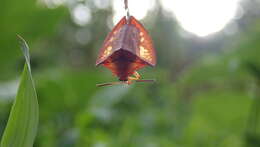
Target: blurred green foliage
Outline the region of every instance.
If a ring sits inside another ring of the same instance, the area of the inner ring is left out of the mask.
[[[38,5],[36,0],[26,0],[22,2],[18,0],[2,0],[0,7],[0,19],[1,17],[0,30],[1,34],[0,39],[1,49],[0,60],[1,58],[0,67],[1,65],[0,79],[4,80],[8,78],[8,79],[12,77],[17,71],[17,66],[16,64],[19,52],[18,44],[16,40],[16,33],[26,37],[30,43],[34,43],[43,37],[47,37],[54,33],[57,26],[62,17],[65,13],[65,9],[55,9],[51,10],[47,9],[42,6]]]
[[[134,147],[215,147],[258,147],[260,143],[260,96],[259,92],[260,66],[259,56],[260,52],[260,22],[253,10],[258,10],[259,7],[250,8],[245,1],[246,14],[240,20],[232,20],[238,24],[239,31],[232,35],[221,32],[202,39],[195,36],[183,37],[180,32],[183,31],[174,19],[158,4],[157,9],[149,13],[147,17],[142,22],[152,35],[158,56],[158,66],[154,68],[146,68],[140,71],[142,76],[146,78],[154,78],[158,81],[154,84],[140,83],[129,86],[119,86],[96,88],[94,84],[117,80],[109,71],[101,67],[96,68],[94,65],[98,50],[110,29],[106,26],[112,22],[111,14],[112,14],[111,6],[105,9],[99,9],[89,0],[84,3],[90,8],[92,17],[91,21],[83,26],[76,25],[71,18],[73,7],[83,1],[74,1],[64,6],[50,9],[32,0],[28,0],[24,2],[15,0],[3,0],[0,16],[0,32],[0,60],[1,70],[0,74],[1,84],[15,80],[22,62],[18,52],[18,47],[15,43],[15,33],[22,34],[32,45],[32,66],[39,98],[40,112],[40,121],[38,134],[36,140],[35,147],[101,147],[105,146]],[[5,125],[10,107],[12,95],[0,96],[0,132]]]

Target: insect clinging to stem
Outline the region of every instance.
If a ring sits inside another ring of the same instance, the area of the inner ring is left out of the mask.
[[[96,61],[96,66],[102,65],[110,70],[115,75],[119,78],[119,82],[114,82],[101,84],[97,84],[97,86],[103,86],[119,84],[131,84],[135,81],[136,82],[152,82],[155,80],[141,80],[141,76],[136,71],[146,66],[152,66],[152,67],[156,65],[156,53],[150,36],[146,30],[141,23],[132,16],[130,16],[128,6],[128,1],[124,0],[125,6],[126,14],[112,30],[107,36],[104,42],[102,47],[99,52],[99,55]]]

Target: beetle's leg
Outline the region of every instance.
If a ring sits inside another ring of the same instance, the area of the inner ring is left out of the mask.
[[[139,73],[135,71],[133,75],[135,76],[133,77],[129,76],[128,79],[129,80],[125,82],[129,85],[133,83],[133,81],[139,80],[141,77]]]
[[[135,76],[133,77],[129,76],[128,79],[129,80],[137,80],[141,79],[141,77],[139,73],[135,71],[133,75]]]
[[[136,77],[136,81],[137,80],[141,79],[141,75],[136,71],[135,70],[134,75]]]

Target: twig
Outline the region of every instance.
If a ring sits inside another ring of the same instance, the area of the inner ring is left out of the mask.
[[[124,4],[126,13],[126,17],[128,23],[129,22],[130,14],[128,6],[128,0],[124,0]]]

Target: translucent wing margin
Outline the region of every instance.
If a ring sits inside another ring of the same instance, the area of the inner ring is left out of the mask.
[[[114,36],[118,33],[119,33],[120,28],[127,23],[126,19],[124,16],[119,22],[112,30],[107,36],[105,40],[101,49],[100,49],[98,57],[96,61],[96,66],[100,64],[108,58],[113,52],[113,40],[115,39]]]
[[[139,44],[138,48],[136,52],[137,56],[138,56],[143,60],[149,64],[149,65],[154,66],[156,65],[156,53],[153,44],[153,42],[148,32],[138,20],[136,20],[132,15],[130,18],[130,24],[135,26],[139,31]]]

